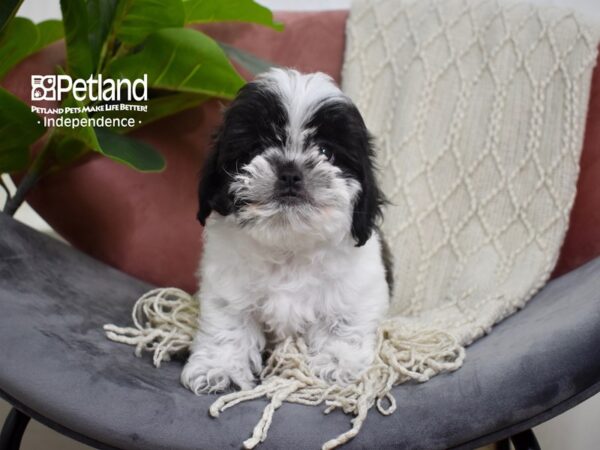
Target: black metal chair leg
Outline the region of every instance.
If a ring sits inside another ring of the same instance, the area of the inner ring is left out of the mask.
[[[532,430],[528,429],[511,437],[511,440],[515,449],[516,450],[541,450],[538,442]]]
[[[30,419],[30,417],[16,409],[12,408],[5,421],[0,436],[0,450],[19,450],[23,434]]]
[[[509,438],[506,438],[496,443],[496,450],[510,450],[510,443]]]

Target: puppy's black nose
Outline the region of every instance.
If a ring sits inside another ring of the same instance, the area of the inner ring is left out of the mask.
[[[296,165],[291,163],[280,168],[278,175],[278,188],[281,193],[285,195],[297,195],[302,188],[302,184],[303,178],[302,173]]]
[[[287,169],[279,174],[279,179],[281,183],[285,186],[292,187],[300,184],[302,180],[302,174],[298,170],[292,169]]]

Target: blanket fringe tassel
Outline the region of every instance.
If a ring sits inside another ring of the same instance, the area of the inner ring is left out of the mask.
[[[217,418],[221,412],[242,402],[267,396],[270,400],[252,434],[243,444],[246,449],[252,449],[265,440],[275,412],[285,401],[307,405],[325,404],[325,415],[338,408],[345,413],[353,415],[350,430],[323,444],[322,449],[329,450],[346,443],[358,434],[371,407],[375,406],[382,415],[390,415],[396,410],[396,403],[391,391],[392,387],[410,380],[425,382],[438,373],[457,370],[462,364],[465,356],[465,349],[451,334],[435,329],[409,329],[391,318],[381,325],[378,332],[377,353],[374,363],[356,382],[346,386],[330,385],[313,374],[306,363],[307,347],[303,340],[289,338],[277,346],[269,357],[261,375],[262,382],[253,389],[230,393],[222,396],[210,406],[210,415]],[[153,353],[153,364],[159,368],[161,361],[168,361],[171,355],[188,350],[195,336],[199,306],[196,298],[181,290],[174,288],[160,288],[146,293],[135,304],[132,315],[134,327],[119,327],[110,324],[103,326],[108,338],[114,341],[135,346],[135,353],[138,357],[145,351]]]

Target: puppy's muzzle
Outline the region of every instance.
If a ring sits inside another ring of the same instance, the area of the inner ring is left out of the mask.
[[[287,202],[292,202],[300,200],[303,198],[305,193],[303,175],[300,169],[295,165],[297,164],[291,162],[285,164],[279,168],[277,181],[276,184],[276,193],[279,198]]]

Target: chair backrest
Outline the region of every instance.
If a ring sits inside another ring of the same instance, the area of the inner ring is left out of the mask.
[[[29,202],[56,231],[76,247],[98,259],[137,277],[157,285],[180,287],[191,292],[196,289],[195,273],[202,248],[200,224],[195,219],[197,208],[196,191],[198,176],[210,144],[211,133],[220,121],[221,102],[213,100],[200,107],[187,111],[134,132],[135,136],[154,145],[166,156],[168,168],[161,174],[141,174],[102,157],[92,157],[75,166],[42,181],[29,197]],[[302,71],[322,71],[329,74],[339,83],[344,52],[346,11],[279,13],[276,17],[287,25],[283,33],[247,24],[233,24],[202,27],[205,31],[218,39],[254,53],[279,65],[294,67]],[[583,154],[579,188],[570,226],[555,274],[567,272],[600,254],[600,169],[600,67],[595,72]],[[52,73],[56,64],[64,61],[64,50],[61,44],[47,49],[25,61],[6,78],[5,86],[28,102],[30,74]]]
[[[569,272],[600,255],[600,55],[593,75],[583,148],[581,158],[581,169],[578,181],[576,198],[571,215],[569,228],[562,248],[560,257],[554,272],[553,277]]]

